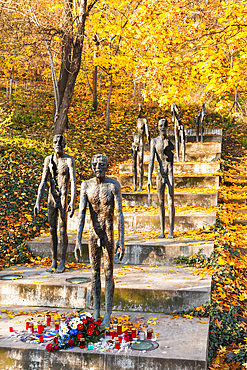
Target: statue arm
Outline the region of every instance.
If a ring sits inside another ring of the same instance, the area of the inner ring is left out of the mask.
[[[84,181],[81,186],[80,199],[79,211],[78,220],[78,226],[76,243],[74,252],[75,254],[76,261],[80,260],[79,259],[79,256],[82,256],[82,249],[81,240],[84,227],[85,223],[86,211],[87,206],[87,202],[86,185]]]
[[[118,220],[118,239],[116,247],[115,253],[118,253],[118,257],[120,261],[123,259],[124,254],[125,250],[124,239],[124,219],[122,207],[122,203],[121,188],[120,184],[117,181],[117,184],[115,188],[114,198],[115,204]]]
[[[156,152],[154,139],[151,140],[150,153],[150,158],[148,170],[148,189],[149,191],[151,187],[152,189],[152,175],[154,167],[155,153]]]
[[[73,158],[72,157],[70,163],[69,167],[71,184],[71,199],[70,203],[68,207],[69,216],[72,217],[74,213],[75,205],[76,186],[76,177],[75,162]]]
[[[146,135],[148,143],[150,143],[150,135],[148,121],[146,118],[145,127]]]
[[[49,173],[49,157],[46,157],[44,162],[44,166],[43,170],[42,177],[40,184],[38,188],[38,192],[36,202],[34,209],[34,215],[35,217],[38,215],[40,207],[40,202],[44,191],[46,186]]]

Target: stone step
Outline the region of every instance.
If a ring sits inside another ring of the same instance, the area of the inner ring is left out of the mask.
[[[199,239],[183,240],[176,238],[172,240],[162,239],[144,239],[141,234],[132,234],[125,237],[125,254],[123,260],[120,262],[116,257],[115,262],[116,263],[135,265],[149,264],[166,265],[170,265],[174,264],[174,258],[181,256],[186,256],[188,257],[196,253],[201,249],[203,254],[208,257],[209,257],[213,250],[214,246],[214,242],[208,242]],[[46,257],[52,258],[49,236],[43,235],[28,242],[28,247],[35,256]],[[76,238],[76,234],[69,234],[69,240],[66,260],[69,262],[75,262],[74,254],[74,250]],[[83,255],[82,259],[83,263],[89,263],[88,240],[84,238],[82,240],[82,247]],[[58,246],[58,258],[61,258],[60,250],[60,246]]]
[[[201,212],[188,213],[184,214],[178,213],[175,216],[175,230],[179,230],[183,231],[194,230],[210,225],[214,225],[216,221],[216,212],[207,213]],[[135,212],[131,213],[124,213],[125,230],[134,231],[138,230],[143,231],[160,230],[160,223],[158,214],[152,214],[145,212]],[[68,218],[68,230],[73,231],[77,230],[78,220],[78,210],[72,218]],[[84,230],[89,230],[90,226],[90,221],[89,212],[87,212],[85,225]],[[169,228],[168,212],[166,212],[165,221],[166,227],[167,232]],[[117,230],[117,220],[115,216],[114,229]]]
[[[221,153],[211,151],[207,152],[194,152],[190,151],[192,152],[186,152],[185,159],[186,162],[195,161],[215,161],[220,159],[221,157]],[[145,153],[144,156],[144,162],[149,162],[150,156],[150,154],[149,153]]]
[[[233,210],[234,212],[243,214],[247,214],[247,208],[243,208],[245,209],[237,209]]]
[[[155,267],[147,266],[119,266],[114,266],[115,288],[113,300],[113,310],[168,313],[191,309],[194,307],[200,306],[210,299],[211,285],[211,276],[206,276],[201,278],[193,274],[194,269],[183,266],[159,266]],[[92,298],[91,281],[77,284],[74,284],[65,279],[82,277],[91,280],[91,271],[88,269],[71,269],[61,274],[49,273],[41,266],[28,267],[22,266],[18,266],[14,272],[14,274],[19,274],[23,277],[15,280],[2,280],[1,277],[5,276],[9,274],[13,275],[13,270],[10,268],[0,271],[0,302],[1,306],[11,306],[15,305],[20,306],[60,307],[86,309],[92,309]],[[102,309],[104,309],[104,279],[102,275]]]
[[[174,179],[174,184],[175,188],[202,188],[209,187],[218,188],[219,186],[219,176],[196,175],[186,176],[188,175],[180,176],[176,176],[175,174]],[[133,186],[133,177],[134,176],[126,174],[128,175],[118,176],[116,179],[120,182],[121,186]],[[145,176],[143,178],[144,188],[146,185],[149,177]]]
[[[175,192],[174,197],[175,206],[194,205],[198,205],[202,207],[217,206],[218,198],[218,192],[210,193],[211,192],[205,193],[207,192],[201,193],[179,192]],[[150,204],[148,204],[148,193],[132,193],[122,193],[123,203],[127,206],[158,206],[158,197],[157,193],[150,194]],[[167,205],[167,192],[165,192],[165,200]]]
[[[187,142],[186,145],[186,152],[197,152],[197,151],[201,152],[205,151],[206,152],[210,152],[221,153],[222,149],[222,145],[221,142],[202,142],[204,143],[198,142]]]
[[[31,370],[35,369],[44,370],[66,369],[67,370],[87,370],[91,369],[98,370],[131,370],[135,369],[142,370],[152,369],[159,370],[207,370],[207,359],[209,328],[209,320],[205,318],[192,318],[176,317],[169,315],[142,313],[141,312],[142,320],[146,323],[151,318],[156,317],[157,325],[147,324],[148,328],[153,328],[154,332],[159,333],[158,340],[158,348],[154,350],[146,352],[128,349],[127,351],[123,351],[112,350],[105,352],[101,352],[95,349],[91,350],[75,347],[72,349],[49,352],[45,350],[46,344],[34,343],[33,344],[17,341],[15,337],[9,337],[9,327],[13,326],[16,331],[20,332],[25,326],[25,320],[33,318],[36,322],[38,313],[43,310],[39,308],[35,309],[28,307],[27,309],[30,315],[18,315],[18,323],[16,323],[16,318],[8,318],[6,314],[2,314],[0,333],[0,365],[1,369],[8,370],[18,369]],[[127,312],[130,322],[138,322],[140,313]],[[122,317],[126,312],[118,311],[114,311],[113,316]],[[11,311],[18,313],[19,308],[11,307]],[[72,311],[66,308],[65,314],[69,314]],[[57,310],[59,314],[65,311]],[[1,307],[7,310],[8,307]]]
[[[194,173],[192,174],[214,174],[220,170],[220,164],[219,160],[214,162],[175,162],[173,167],[174,173],[175,174],[179,174],[183,173],[188,174]],[[122,163],[124,164],[119,164],[119,174],[128,174],[132,173],[132,167],[131,163]],[[148,163],[144,163],[144,173],[148,173]],[[159,168],[158,167],[158,163],[156,161],[155,165],[155,169]]]
[[[247,220],[233,220],[233,225],[239,225],[246,226],[247,224]]]
[[[247,199],[239,198],[232,198],[227,200],[229,201],[227,202],[232,203],[241,204],[245,204],[247,203]]]

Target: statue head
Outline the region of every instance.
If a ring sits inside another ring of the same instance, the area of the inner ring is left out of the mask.
[[[108,160],[107,156],[102,154],[97,154],[92,157],[92,168],[94,172],[96,178],[97,178],[101,180],[105,179],[106,173],[109,167]]]
[[[60,134],[56,135],[54,135],[53,140],[53,147],[56,154],[60,155],[62,154],[64,149],[66,145],[66,141],[64,136]]]
[[[162,119],[160,119],[158,123],[158,127],[160,134],[164,135],[165,137],[167,129],[168,125],[168,123],[166,119],[164,118]]]

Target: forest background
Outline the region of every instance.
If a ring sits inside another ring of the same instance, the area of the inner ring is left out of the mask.
[[[76,158],[77,182],[91,176],[91,156],[98,152],[108,155],[113,171],[115,163],[128,159],[138,112],[138,103],[141,103],[148,117],[152,136],[157,135],[157,123],[159,118],[167,117],[171,127],[170,106],[174,101],[179,107],[181,121],[187,128],[195,126],[196,117],[204,102],[206,106],[205,126],[223,127],[225,162],[231,160],[232,150],[237,148],[244,155],[247,142],[246,118],[247,62],[247,15],[246,2],[233,0],[222,1],[132,0],[94,0],[90,1],[82,0],[0,0],[0,28],[1,32],[0,49],[0,125],[1,175],[0,184],[4,194],[0,200],[1,224],[0,258],[2,268],[14,264],[33,260],[26,246],[26,240],[39,234],[41,230],[47,227],[44,207],[38,220],[32,219],[32,210],[42,169],[43,157],[51,152],[52,133],[65,133],[67,141],[67,152]],[[202,310],[203,314],[211,315],[210,357],[213,368],[245,368],[247,352],[242,330],[236,322],[236,314],[223,305],[229,300],[228,294],[216,296],[212,307]],[[232,261],[233,255],[224,249],[218,252],[218,261],[211,273],[227,275],[229,258],[231,262],[231,268],[239,272],[240,286],[232,297],[242,315],[247,317],[245,292],[246,276],[243,272],[244,257]],[[231,241],[225,239],[229,232],[228,218],[223,211],[215,233],[220,232],[221,243],[231,248]],[[230,365],[225,354],[230,352],[234,354]],[[238,229],[230,232],[235,241]],[[240,238],[238,243],[247,243]],[[223,278],[222,286],[224,291],[225,282]]]

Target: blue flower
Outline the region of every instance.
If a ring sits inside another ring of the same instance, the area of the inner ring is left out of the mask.
[[[71,329],[69,333],[71,335],[77,335],[78,331],[77,329]]]

